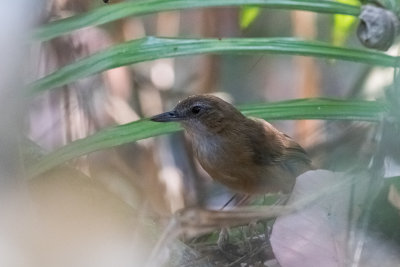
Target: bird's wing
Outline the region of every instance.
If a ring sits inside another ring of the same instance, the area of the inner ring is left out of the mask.
[[[265,143],[272,143],[275,145],[273,146],[263,148],[263,153],[270,155],[270,160],[276,163],[280,163],[281,164],[293,173],[297,175],[311,168],[311,161],[305,150],[295,141],[292,138],[276,129],[276,128],[269,123],[265,121],[260,119],[255,120],[263,124],[266,134],[266,138],[269,140]]]
[[[255,118],[251,118],[253,123],[255,122],[259,128],[253,128],[257,131],[250,131],[246,132],[246,135],[249,139],[249,145],[253,153],[253,161],[258,165],[272,165],[278,163],[283,154],[283,151],[285,147],[282,133],[281,133],[269,123],[261,119]],[[249,129],[253,129],[251,126]]]
[[[285,146],[286,148],[285,153],[283,157],[288,158],[295,158],[304,162],[305,163],[311,163],[311,161],[308,155],[304,149],[295,141],[290,137],[285,134],[284,134],[286,138],[286,142]]]

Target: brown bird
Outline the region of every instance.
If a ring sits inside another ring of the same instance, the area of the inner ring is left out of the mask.
[[[284,193],[290,193],[294,185],[296,177],[311,168],[311,161],[302,147],[287,135],[282,133],[264,120],[246,117],[232,105],[217,97],[210,95],[196,95],[189,97],[182,101],[171,111],[154,116],[150,120],[158,122],[165,122],[176,121],[180,122],[192,140],[193,148],[199,162],[212,178],[239,193],[251,194],[261,194],[280,191]]]

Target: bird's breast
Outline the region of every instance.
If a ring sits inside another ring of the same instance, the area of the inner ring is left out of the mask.
[[[192,140],[194,151],[200,164],[212,178],[232,189],[239,192],[250,194],[258,194],[262,193],[282,191],[286,192],[290,190],[294,181],[294,177],[287,171],[278,164],[260,164],[254,161],[255,152],[253,146],[243,145],[242,139],[238,138],[234,141],[215,135],[217,136],[198,137],[192,136]],[[264,151],[265,154],[270,151]]]
[[[193,139],[193,146],[197,157],[202,164],[204,163],[209,165],[213,165],[212,162],[223,161],[224,159],[220,156],[225,152],[223,151],[227,149],[224,149],[225,145],[223,140],[217,136],[211,136],[205,137],[201,136]]]
[[[212,178],[229,187],[237,191],[242,191],[246,186],[245,184],[254,178],[259,176],[258,169],[254,168],[249,151],[247,151],[241,147],[235,142],[225,140],[219,136],[211,137],[210,136],[206,139],[199,139],[193,140],[194,150],[198,160],[201,165]]]

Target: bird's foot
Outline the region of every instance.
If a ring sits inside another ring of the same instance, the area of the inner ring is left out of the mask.
[[[225,250],[229,241],[229,234],[227,228],[222,228],[219,234],[218,241],[217,239],[217,244],[218,248],[222,251],[226,251]]]

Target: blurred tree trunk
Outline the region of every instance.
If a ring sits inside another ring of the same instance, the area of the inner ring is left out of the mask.
[[[295,97],[302,98],[316,97],[320,96],[320,74],[319,69],[313,57],[294,57],[294,72],[296,76],[294,84],[298,93]],[[292,11],[292,26],[294,35],[303,39],[311,40],[315,39],[317,30],[316,25],[316,14],[310,12],[298,11]],[[314,120],[304,120],[296,122],[295,134],[297,139],[302,140],[302,144],[306,146],[311,145],[317,142],[320,136],[316,135],[317,130],[321,127],[321,123]]]

